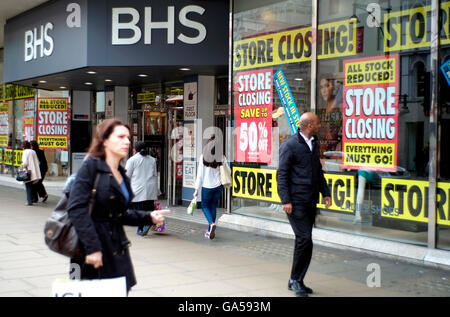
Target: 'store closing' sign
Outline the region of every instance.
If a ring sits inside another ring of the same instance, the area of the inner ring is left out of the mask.
[[[37,125],[37,138],[40,148],[68,150],[68,112],[69,108],[68,103],[68,98],[38,98]]]
[[[398,133],[399,59],[399,55],[391,55],[349,60],[344,62],[344,89],[343,112],[343,150],[345,154],[342,162],[343,168],[356,169],[366,169],[384,171],[396,171],[397,167],[398,147]]]

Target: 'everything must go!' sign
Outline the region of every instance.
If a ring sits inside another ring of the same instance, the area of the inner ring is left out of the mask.
[[[40,148],[47,149],[55,149],[68,150],[68,123],[69,107],[68,98],[38,98],[37,121],[37,138]]]
[[[342,168],[347,169],[363,169],[395,172],[397,168],[398,152],[398,117],[399,91],[399,55],[381,56],[348,60],[344,62],[344,89],[343,112],[343,150],[345,154],[342,159]]]

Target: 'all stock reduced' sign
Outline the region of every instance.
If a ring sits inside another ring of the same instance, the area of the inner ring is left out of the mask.
[[[344,62],[344,89],[343,112],[343,150],[345,154],[342,159],[342,168],[347,169],[364,169],[397,172],[398,144],[398,119],[399,87],[399,54],[394,55],[382,56],[348,60]]]
[[[69,109],[68,98],[38,98],[37,125],[37,138],[40,148],[68,150],[68,114]]]

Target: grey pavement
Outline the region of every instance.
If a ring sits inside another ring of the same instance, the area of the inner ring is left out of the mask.
[[[202,237],[207,225],[200,209],[191,216],[185,214],[185,208],[178,207],[167,221],[167,233],[152,233],[144,237],[136,236],[136,228],[126,227],[127,235],[132,243],[131,252],[138,284],[129,292],[131,297],[295,297],[293,293],[287,290],[294,241],[290,238],[281,238],[261,235],[218,227],[215,240],[208,240]],[[312,297],[400,297],[419,296],[450,297],[450,275],[448,270],[424,266],[347,250],[331,248],[315,244],[312,262],[304,283],[315,289]],[[58,196],[50,196],[48,202],[25,207],[25,188],[0,186],[0,297],[51,297],[51,285],[54,279],[68,278],[68,259],[49,250],[43,242],[43,225],[58,200]],[[379,286],[373,272],[367,268],[374,264],[379,267]]]

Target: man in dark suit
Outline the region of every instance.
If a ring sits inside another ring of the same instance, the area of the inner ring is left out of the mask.
[[[295,291],[297,296],[306,297],[312,293],[312,289],[306,287],[303,281],[311,261],[313,245],[312,238],[312,232],[317,210],[316,205],[321,192],[327,209],[331,204],[330,192],[325,179],[320,161],[319,146],[316,135],[321,127],[320,121],[315,114],[307,112],[301,116],[299,129],[296,134],[291,136],[281,144],[279,152],[279,167],[277,175],[278,193],[281,199],[283,209],[286,213],[295,235],[295,245],[291,275],[288,285],[289,290]]]

